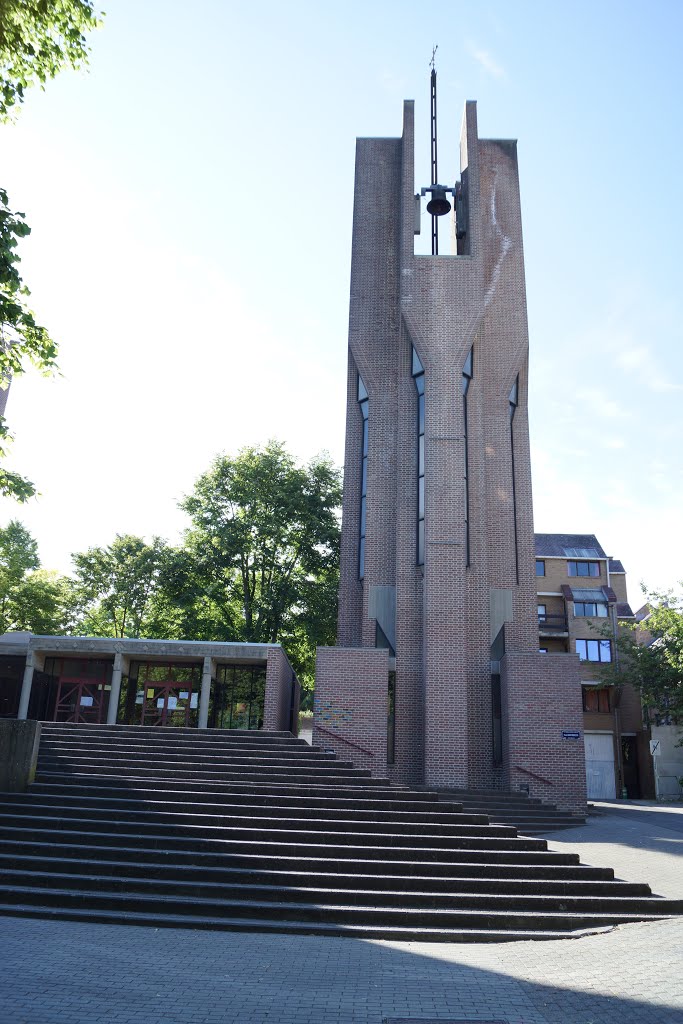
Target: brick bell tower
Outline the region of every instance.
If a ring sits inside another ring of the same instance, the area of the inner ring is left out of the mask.
[[[431,787],[520,788],[574,809],[585,805],[584,741],[563,742],[562,731],[581,730],[581,695],[574,655],[539,655],[528,418],[528,334],[516,141],[479,139],[475,102],[466,102],[461,134],[459,175],[450,167],[447,187],[438,183],[436,160],[436,73],[432,71],[432,185],[419,191],[414,180],[414,104],[405,101],[402,137],[357,139],[353,228],[338,647],[318,650],[313,740],[381,776]],[[422,221],[431,225],[431,255],[415,254],[415,236]]]

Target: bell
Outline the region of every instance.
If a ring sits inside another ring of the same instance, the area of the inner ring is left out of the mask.
[[[446,197],[446,190],[445,186],[435,185],[427,191],[431,192],[432,197],[427,206],[427,211],[433,216],[439,217],[448,213],[451,209],[451,205],[449,201]]]

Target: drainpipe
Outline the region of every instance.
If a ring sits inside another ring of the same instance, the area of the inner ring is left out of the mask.
[[[621,692],[621,688],[615,687],[614,716],[617,774],[617,799],[622,798],[623,788],[623,764],[621,742],[620,720],[619,707]],[[615,667],[619,670],[619,660],[617,644],[617,627],[616,604],[612,604],[610,615],[614,642],[613,646]],[[606,557],[606,569],[607,585],[610,589],[610,576],[609,563],[611,555]]]

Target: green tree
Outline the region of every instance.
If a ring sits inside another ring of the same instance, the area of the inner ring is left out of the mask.
[[[10,121],[25,98],[25,89],[37,83],[42,87],[64,67],[79,67],[87,61],[88,51],[85,34],[101,23],[90,0],[0,0],[0,122]],[[56,368],[56,345],[45,328],[38,324],[26,301],[30,294],[19,273],[18,240],[31,233],[23,214],[11,209],[7,192],[0,188],[0,387],[6,390],[13,376],[23,373],[29,364],[50,375]],[[33,482],[0,465],[0,494],[23,502],[35,494]],[[0,460],[5,461],[12,438],[4,418],[0,415]]]
[[[187,558],[183,586],[187,601],[204,603],[220,633],[212,638],[252,642],[283,642],[303,682],[312,681],[316,645],[335,643],[340,528],[338,514],[341,497],[340,474],[327,458],[317,457],[304,467],[298,466],[282,445],[271,440],[265,448],[245,447],[234,459],[221,455],[197,482],[193,493],[180,504],[194,523],[186,536]]]
[[[155,536],[149,545],[142,538],[130,535],[117,535],[113,543],[106,547],[93,547],[84,552],[71,555],[76,572],[73,587],[73,608],[76,631],[89,635],[121,637],[163,637],[163,616],[159,616],[158,599],[160,575],[165,564],[168,550],[165,541]]]
[[[54,573],[41,570],[36,541],[19,521],[13,520],[4,528],[0,528],[0,633],[18,630],[26,630],[36,633],[61,633],[65,630],[69,592],[68,582]]]
[[[646,710],[675,724],[683,724],[683,600],[672,592],[664,594],[649,594],[647,605],[649,613],[641,623],[624,626],[616,640],[617,662],[604,668],[602,673],[605,680],[615,684],[631,684],[639,690]]]
[[[91,0],[0,0],[0,120],[11,120],[17,106],[24,102],[26,89],[36,83],[43,87],[65,67],[77,68],[87,63],[89,51],[85,34],[102,23]]]

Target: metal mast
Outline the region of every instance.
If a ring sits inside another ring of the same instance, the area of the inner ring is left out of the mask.
[[[434,47],[431,64],[432,68],[431,73],[431,183],[433,188],[438,184],[437,157],[437,106],[436,73],[434,62],[437,47]],[[431,240],[432,256],[438,255],[438,217],[433,214],[431,218]]]

